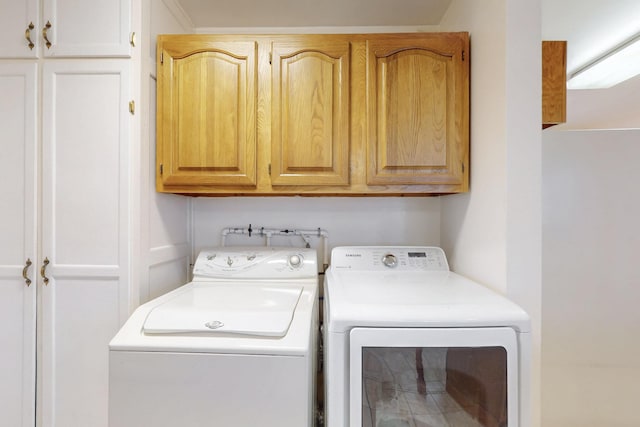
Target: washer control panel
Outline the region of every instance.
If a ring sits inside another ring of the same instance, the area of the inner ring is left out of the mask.
[[[314,249],[301,248],[255,247],[219,247],[202,250],[198,256],[193,269],[194,280],[213,280],[217,278],[252,279],[291,279],[317,276],[317,255]]]
[[[331,268],[335,270],[368,271],[384,271],[388,270],[409,271],[450,271],[444,251],[438,247],[381,247],[357,246],[355,247],[338,247],[333,249],[331,257]]]

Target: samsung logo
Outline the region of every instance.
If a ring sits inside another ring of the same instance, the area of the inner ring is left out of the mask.
[[[348,253],[344,255],[347,257],[362,257],[362,254],[358,253]]]

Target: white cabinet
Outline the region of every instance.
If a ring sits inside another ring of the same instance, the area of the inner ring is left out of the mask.
[[[0,425],[15,427],[107,427],[108,402],[108,343],[131,311],[134,291],[130,289],[133,262],[134,190],[131,160],[136,147],[133,131],[136,117],[128,111],[136,79],[131,77],[136,64],[130,57],[130,0],[80,2],[67,0],[19,1],[0,0],[0,94],[0,217],[0,344]],[[35,47],[28,49],[24,24],[33,21],[35,27],[30,33]],[[44,45],[42,22],[52,22],[46,36],[53,43],[50,49]]]
[[[77,427],[84,426],[100,427],[107,425],[108,359],[107,345],[129,313],[129,286],[131,230],[129,144],[129,124],[132,118],[128,110],[129,88],[129,63],[125,60],[48,61],[43,67],[43,126],[42,151],[41,255],[50,261],[44,272],[49,284],[41,277],[41,308],[39,374],[39,400],[43,426]]]
[[[19,427],[33,426],[35,418],[36,340],[36,281],[34,275],[37,267],[36,202],[37,147],[36,130],[37,107],[36,96],[37,67],[35,63],[0,64],[0,122],[1,135],[0,142],[0,243],[0,317],[3,325],[0,329],[0,412],[3,425]],[[22,278],[23,271],[31,280],[29,284]]]
[[[108,1],[94,0],[77,1],[73,0],[0,0],[0,41],[0,57],[11,58],[34,58],[40,55],[47,57],[128,57],[131,53],[130,41],[131,35],[131,13],[130,0],[112,0]]]
[[[3,326],[0,330],[0,410],[3,426],[33,426],[36,411],[39,425],[64,427],[107,426],[108,343],[129,313],[129,291],[131,258],[130,159],[129,61],[121,59],[87,60],[50,60],[41,65],[42,143],[37,143],[38,104],[37,67],[35,63],[0,64],[0,88],[5,95],[0,100],[0,127],[4,130],[0,143],[0,200],[0,316]],[[36,328],[36,299],[39,307],[38,324]],[[32,282],[27,286],[22,270]],[[25,270],[27,259],[33,263]],[[36,375],[36,340],[38,365]]]
[[[0,41],[0,58],[33,58],[37,56],[38,49],[34,47],[37,40],[37,36],[39,21],[39,0],[24,0],[20,1],[12,0],[0,0]],[[34,42],[34,46],[30,50],[27,35]]]

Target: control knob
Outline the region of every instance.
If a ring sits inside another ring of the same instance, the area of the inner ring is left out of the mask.
[[[382,258],[382,262],[385,266],[390,268],[394,268],[397,266],[398,262],[397,258],[395,255],[388,253],[390,254],[385,254]]]
[[[290,254],[288,261],[290,266],[294,268],[298,268],[301,267],[303,259],[301,255],[295,254],[291,255]]]

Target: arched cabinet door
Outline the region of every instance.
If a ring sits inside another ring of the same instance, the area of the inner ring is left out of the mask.
[[[349,185],[349,160],[350,138],[349,112],[350,86],[350,41],[344,36],[294,36],[289,40],[279,40],[272,43],[271,59],[272,87],[271,169],[270,173],[272,185]]]
[[[469,65],[468,54],[468,35],[464,33],[435,33],[412,37],[401,36],[371,39],[367,41],[367,150],[367,185],[440,185],[458,187],[458,191],[465,191],[468,179],[468,142],[469,134],[468,111],[469,107],[468,86]]]
[[[256,187],[256,169],[257,43],[252,41],[216,41],[207,36],[199,37],[191,35],[187,40],[175,35],[164,40],[162,35],[158,41],[158,71],[157,142],[157,186],[159,191],[167,191],[174,187],[184,191],[212,186],[227,186]]]

